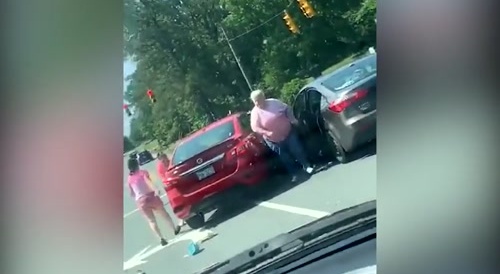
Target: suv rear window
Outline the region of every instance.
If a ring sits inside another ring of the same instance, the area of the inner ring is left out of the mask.
[[[322,85],[332,91],[339,91],[349,87],[372,75],[376,74],[377,70],[376,62],[376,58],[377,57],[373,56],[360,61],[356,62],[349,66],[342,68],[336,72],[335,71],[332,75],[322,82]]]
[[[174,166],[179,164],[206,150],[211,148],[226,140],[231,137],[235,134],[234,122],[231,120],[217,126],[208,130],[189,140],[179,145],[176,149],[173,156],[171,161]]]

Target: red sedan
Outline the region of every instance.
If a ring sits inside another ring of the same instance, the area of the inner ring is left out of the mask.
[[[205,223],[204,214],[218,207],[222,201],[233,198],[228,191],[238,185],[254,185],[262,181],[267,175],[267,168],[266,157],[268,150],[260,137],[251,132],[249,113],[236,113],[228,116],[209,125],[185,138],[178,144],[173,153],[164,183],[168,199],[177,217],[186,221],[187,225],[194,229],[203,227]]]

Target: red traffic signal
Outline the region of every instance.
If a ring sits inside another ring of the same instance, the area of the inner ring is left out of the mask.
[[[157,102],[156,101],[153,91],[150,89],[148,90],[147,91],[147,95],[151,101],[153,103]]]
[[[131,111],[130,110],[128,105],[126,104],[124,104],[123,107],[124,111],[126,112],[127,116],[131,117],[132,115]]]

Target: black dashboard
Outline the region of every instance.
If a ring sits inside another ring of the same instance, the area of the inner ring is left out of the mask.
[[[315,221],[286,233],[281,234],[269,240],[259,244],[237,255],[230,259],[210,266],[197,274],[238,274],[307,274],[311,273],[320,274],[376,274],[376,205],[374,200],[360,205],[340,211],[336,213]]]
[[[325,248],[280,268],[267,272],[274,274],[308,274],[312,273],[319,274],[376,274],[376,237],[375,230],[360,234]]]
[[[318,261],[313,262],[295,270],[286,273],[295,274],[307,274],[311,273],[322,274],[322,273],[329,274],[367,274],[376,273],[376,240],[373,239],[352,248],[330,256]]]

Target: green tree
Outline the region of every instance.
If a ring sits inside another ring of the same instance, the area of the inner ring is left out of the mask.
[[[133,143],[128,137],[124,136],[124,152],[128,152],[134,149],[135,147],[135,145]]]
[[[308,83],[307,79],[300,78],[296,78],[286,83],[282,87],[280,97],[282,101],[288,104],[292,104],[298,91],[302,88]]]
[[[134,109],[134,116],[131,122],[131,138],[135,143],[155,139],[164,146],[215,120],[224,116],[230,111],[235,112],[249,109],[251,105],[248,99],[249,91],[244,79],[222,34],[221,27],[225,29],[253,87],[265,88],[270,96],[283,98],[288,101],[293,97],[305,78],[318,75],[321,71],[349,55],[375,43],[376,31],[375,21],[376,0],[310,0],[318,15],[309,20],[303,16],[295,1],[281,0],[274,1],[258,0],[247,1],[241,0],[175,0],[171,1],[149,0],[125,0],[124,36],[125,40],[124,54],[137,63],[137,70],[129,78],[130,84],[124,96]],[[280,14],[285,8],[299,25],[301,33],[293,36],[287,29]],[[156,93],[157,102],[151,105],[145,93],[148,88]]]

